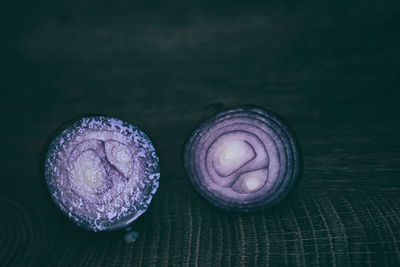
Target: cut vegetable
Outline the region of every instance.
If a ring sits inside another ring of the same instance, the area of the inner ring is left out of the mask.
[[[159,159],[152,143],[146,134],[134,125],[111,117],[98,116],[96,117],[86,117],[74,122],[54,138],[49,147],[45,162],[45,177],[50,194],[59,208],[80,227],[93,231],[112,230],[125,227],[146,211],[150,202],[158,187],[160,174],[159,167]]]
[[[258,106],[246,105],[225,110],[211,116],[199,125],[192,133],[186,142],[183,153],[183,163],[186,174],[198,192],[215,205],[224,209],[240,211],[253,211],[271,208],[283,200],[294,187],[301,175],[302,169],[302,162],[299,144],[294,132],[287,122],[274,112]]]

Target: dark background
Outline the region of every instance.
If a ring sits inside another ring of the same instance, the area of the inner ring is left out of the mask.
[[[293,1],[201,1],[190,4],[186,1],[123,1],[88,0],[32,1],[0,0],[0,77],[2,125],[0,131],[1,162],[0,193],[0,266],[64,266],[95,265],[118,266],[187,265],[194,266],[359,265],[400,265],[400,121],[399,117],[400,1],[342,1],[331,3],[316,1],[301,4]],[[160,188],[149,209],[132,227],[141,234],[135,243],[126,244],[123,239],[125,232],[93,233],[78,229],[58,211],[47,193],[40,167],[40,156],[51,134],[64,122],[83,114],[95,112],[111,115],[134,123],[150,134],[160,149],[162,168]],[[180,160],[180,150],[188,134],[199,121],[219,107],[246,103],[257,104],[273,109],[292,123],[302,144],[304,155],[304,176],[297,189],[288,200],[275,210],[262,214],[245,215],[225,213],[213,207],[197,195],[185,177]]]

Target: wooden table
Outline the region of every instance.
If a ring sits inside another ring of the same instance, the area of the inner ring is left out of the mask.
[[[2,124],[0,134],[1,157],[0,208],[0,266],[259,266],[306,265],[337,266],[400,265],[400,86],[399,71],[400,49],[400,1],[382,2],[339,1],[332,4],[316,1],[306,5],[276,1],[202,1],[190,4],[185,1],[89,1],[66,0],[21,1],[1,0],[0,5],[0,74]],[[131,226],[140,235],[135,243],[124,242],[125,230],[106,233],[90,233],[75,226],[54,206],[46,189],[40,166],[47,140],[58,126],[70,119],[88,113],[103,113],[132,122],[150,133],[161,152],[162,174],[160,188],[148,211]],[[194,191],[184,174],[180,159],[181,148],[189,132],[206,116],[219,107],[245,103],[257,104],[271,108],[290,121],[298,134],[304,153],[304,175],[297,189],[286,202],[270,212],[246,215],[226,213],[211,206]]]

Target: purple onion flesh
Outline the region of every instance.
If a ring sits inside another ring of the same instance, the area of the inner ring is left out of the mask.
[[[54,138],[49,147],[45,160],[45,179],[52,198],[62,211],[79,226],[85,229],[94,231],[113,230],[125,227],[146,211],[159,185],[159,160],[154,147],[148,136],[136,126],[118,119],[104,116],[96,116],[94,117],[86,117],[76,121],[70,125]]]
[[[274,112],[261,107],[250,105],[245,105],[228,109],[211,116],[200,124],[192,133],[186,142],[183,152],[183,163],[186,174],[198,192],[213,204],[224,209],[236,211],[255,211],[268,209],[276,205],[284,199],[294,187],[301,175],[302,169],[302,161],[300,147],[294,132],[287,122]]]

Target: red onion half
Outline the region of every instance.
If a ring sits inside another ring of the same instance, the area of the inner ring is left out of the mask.
[[[158,187],[160,174],[159,167],[159,160],[154,147],[148,136],[136,126],[118,119],[104,116],[96,116],[94,117],[86,117],[74,122],[62,131],[59,135],[54,138],[49,147],[45,160],[45,179],[52,198],[62,211],[80,227],[93,231],[112,230],[125,227],[146,211]]]
[[[184,147],[183,156],[183,164],[187,175],[197,191],[214,205],[225,209],[237,211],[256,211],[271,208],[283,200],[294,187],[301,175],[302,169],[302,163],[300,147],[294,132],[287,122],[277,114],[267,109],[251,105],[245,105],[228,109],[211,116],[200,124],[191,134]]]

